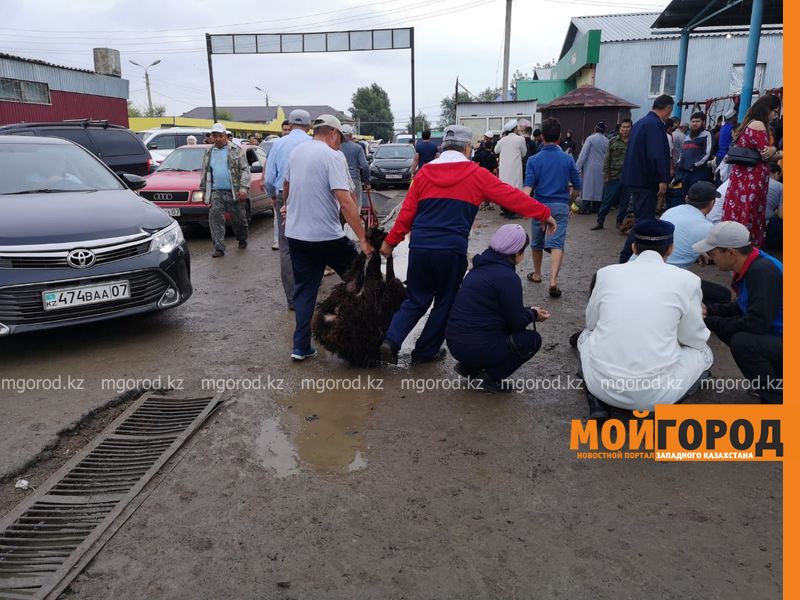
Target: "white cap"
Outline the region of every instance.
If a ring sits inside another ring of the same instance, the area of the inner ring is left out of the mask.
[[[709,231],[705,239],[692,245],[694,252],[707,252],[714,248],[741,248],[750,245],[750,234],[746,227],[740,223],[732,221],[723,221],[714,225]]]
[[[226,133],[226,129],[225,126],[220,123],[216,123],[212,126],[211,131],[211,133]]]
[[[341,123],[339,119],[333,115],[327,114],[321,114],[314,120],[313,125],[315,129],[321,126],[326,126],[335,129],[341,133],[343,133],[343,128]]]
[[[494,137],[494,133],[490,130],[487,130],[484,135],[485,137],[492,138]]]
[[[733,108],[729,108],[724,114],[724,118],[725,120],[729,120],[736,116],[737,114],[736,110]]]
[[[504,131],[509,132],[513,131],[518,126],[518,122],[515,118],[505,123],[504,130]]]
[[[353,129],[352,125],[348,124],[344,124],[343,126],[342,124],[342,133],[345,135],[352,135],[353,133]]]

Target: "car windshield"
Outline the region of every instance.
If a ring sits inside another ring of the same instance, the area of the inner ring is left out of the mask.
[[[161,164],[157,170],[159,172],[169,171],[188,172],[201,170],[203,156],[206,150],[206,147],[182,147],[173,151]]]
[[[414,148],[409,145],[400,145],[396,146],[383,146],[378,148],[374,154],[374,158],[379,159],[412,159],[415,153]]]
[[[73,144],[61,144],[41,143],[27,140],[23,143],[0,143],[0,194],[45,193],[125,189],[121,182],[111,174],[105,166],[90,153]]]

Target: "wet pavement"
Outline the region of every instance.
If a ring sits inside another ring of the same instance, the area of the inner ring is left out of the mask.
[[[16,471],[52,441],[59,431],[136,384],[179,388],[183,393],[221,392],[228,401],[188,443],[180,462],[72,585],[70,598],[587,598],[779,598],[781,586],[781,469],[779,464],[657,464],[647,461],[580,461],[569,450],[569,422],[587,412],[580,389],[542,389],[543,379],[569,381],[577,369],[577,355],[566,339],[581,327],[591,273],[614,260],[623,239],[614,231],[589,232],[591,217],[572,218],[559,300],[549,299],[546,286],[524,283],[526,303],[546,307],[554,316],[538,328],[544,339],[542,350],[519,373],[520,392],[495,397],[459,388],[451,357],[441,364],[409,366],[409,339],[396,368],[353,370],[326,353],[298,365],[288,359],[294,314],[286,312],[269,218],[254,221],[249,248],[212,261],[210,242],[202,235],[190,236],[195,296],[182,307],[159,314],[8,339],[0,344],[0,377],[32,381],[57,377],[82,389],[1,391],[3,418],[0,428],[0,465],[4,473]],[[478,214],[469,252],[481,251],[501,220],[495,210]],[[715,340],[715,377],[739,376],[727,350]],[[746,393],[702,391],[693,401],[749,403]],[[404,277],[406,249],[397,249],[397,273]],[[702,276],[722,282],[718,272],[705,269]],[[324,280],[322,294],[336,283],[335,277]],[[389,191],[387,204],[403,195]],[[519,272],[530,270],[530,256]]]

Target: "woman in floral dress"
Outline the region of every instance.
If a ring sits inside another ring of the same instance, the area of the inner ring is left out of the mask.
[[[769,178],[769,166],[767,162],[780,160],[783,154],[769,142],[768,125],[777,112],[781,102],[775,95],[765,95],[753,104],[748,111],[742,124],[735,133],[733,146],[754,149],[761,154],[762,160],[752,167],[741,165],[731,165],[730,183],[724,200],[723,221],[736,221],[746,226],[751,234],[751,240],[754,246],[761,247],[764,243],[766,227],[766,207]]]

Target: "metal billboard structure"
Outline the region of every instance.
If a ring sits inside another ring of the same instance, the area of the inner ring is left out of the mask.
[[[410,49],[411,95],[411,120],[413,136],[416,136],[414,27],[406,28],[354,30],[327,32],[289,33],[267,33],[205,34],[212,104],[212,119],[217,122],[217,111],[212,59],[212,55],[309,53],[367,51]]]

